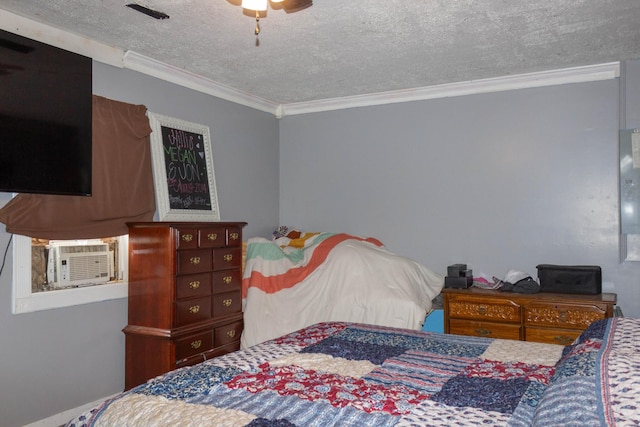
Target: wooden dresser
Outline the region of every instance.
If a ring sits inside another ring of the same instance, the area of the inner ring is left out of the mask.
[[[486,290],[476,288],[462,289],[443,289],[444,299],[445,333],[531,341],[568,345],[593,321],[613,316],[616,294],[607,293],[596,295],[587,295],[548,293],[524,294]]]
[[[216,356],[238,350],[243,327],[241,301],[242,230],[246,223],[242,222],[171,223],[166,222],[129,223],[129,278],[128,325],[123,329],[126,341],[125,376],[125,389],[130,389],[156,376],[177,368],[195,364]]]

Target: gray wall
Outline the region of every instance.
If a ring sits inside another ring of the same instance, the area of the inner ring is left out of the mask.
[[[640,60],[628,61],[623,64],[623,71],[625,79],[623,98],[623,104],[624,124],[626,128],[640,128]]]
[[[537,275],[536,266],[541,263],[574,264],[594,264],[602,266],[605,289],[617,292],[619,304],[627,315],[640,315],[640,263],[618,263],[618,80],[602,81],[343,110],[287,117],[280,124],[280,223],[312,231],[332,231],[379,237],[390,250],[413,258],[444,275],[447,265],[466,262],[475,273],[501,277],[511,268]],[[640,78],[628,84],[638,86]]]
[[[127,303],[124,299],[20,315],[11,315],[12,257],[10,247],[0,281],[0,425],[9,427],[27,424],[121,391],[124,386],[124,336],[121,330],[127,323]],[[269,235],[278,223],[278,137],[278,120],[272,115],[186,89],[134,72],[94,63],[94,93],[113,99],[136,104],[144,104],[151,111],[210,126],[218,197],[222,220],[246,220],[245,237]],[[3,254],[10,237],[2,224],[0,232],[0,247]],[[0,193],[0,207],[9,200],[10,195]]]

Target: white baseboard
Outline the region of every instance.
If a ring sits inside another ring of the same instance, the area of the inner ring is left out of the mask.
[[[56,427],[64,425],[69,421],[75,417],[116,395],[114,394],[80,406],[76,408],[70,409],[41,420],[29,424],[22,427]]]

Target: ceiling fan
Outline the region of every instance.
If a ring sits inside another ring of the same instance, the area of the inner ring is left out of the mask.
[[[268,6],[275,10],[283,10],[287,13],[294,13],[312,6],[312,0],[226,0],[235,5],[241,4],[243,10],[243,14],[250,16],[255,16],[256,24],[254,32],[257,37],[260,32],[260,26],[259,22],[260,18],[266,17]],[[259,41],[256,39],[256,45],[259,45]]]
[[[242,6],[243,14],[256,18],[256,24],[254,32],[256,36],[256,46],[259,46],[259,41],[257,37],[260,32],[260,18],[266,17],[268,6],[275,10],[283,10],[287,13],[292,13],[300,11],[313,5],[313,0],[226,0],[230,3],[237,6]],[[138,3],[130,3],[125,5],[132,9],[157,19],[168,19],[169,15],[161,11],[152,9]]]

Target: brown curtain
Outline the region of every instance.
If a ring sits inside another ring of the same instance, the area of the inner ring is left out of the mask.
[[[150,149],[150,128],[145,106],[124,103],[93,95],[92,108],[92,197],[30,194],[19,194],[0,210],[0,221],[6,225],[7,232],[45,239],[61,239],[65,240],[106,237],[127,234],[126,221],[152,221],[155,211],[155,201]]]

